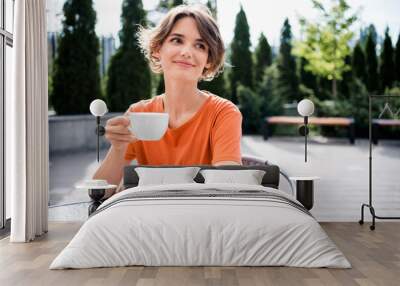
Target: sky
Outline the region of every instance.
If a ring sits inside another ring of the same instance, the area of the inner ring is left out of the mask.
[[[298,19],[300,15],[310,20],[315,19],[316,15],[310,0],[218,0],[218,22],[225,45],[232,41],[236,15],[242,6],[246,14],[250,29],[250,36],[253,47],[256,45],[261,32],[266,36],[270,44],[276,47],[279,43],[280,31],[283,23],[286,17],[289,19],[294,37],[300,36],[300,28],[298,23]],[[400,0],[347,0],[354,12],[359,10],[360,22],[353,28],[358,38],[358,33],[361,26],[368,26],[371,22],[376,26],[378,35],[382,37],[387,26],[389,27],[393,44],[395,44],[400,31],[400,19],[399,15],[400,7]],[[114,35],[116,39],[120,28],[120,17],[122,0],[93,0],[95,9],[97,13],[97,18],[96,31],[99,36],[103,36]],[[53,31],[61,29],[62,10],[63,0],[47,0],[48,8],[48,30]],[[143,0],[144,9],[148,10],[153,9],[159,1],[157,0]],[[329,0],[324,0],[324,3],[329,3]]]

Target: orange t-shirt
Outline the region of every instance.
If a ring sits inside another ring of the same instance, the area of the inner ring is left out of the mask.
[[[208,93],[209,96],[197,112],[188,120],[182,125],[176,128],[168,128],[163,137],[158,141],[143,141],[139,140],[129,144],[125,154],[125,159],[130,160],[137,159],[138,165],[195,165],[199,164],[209,165],[221,161],[234,161],[241,164],[241,153],[240,146],[242,130],[241,131],[242,116],[238,108],[230,101],[215,95]],[[161,96],[156,96],[151,99],[141,101],[133,105],[129,108],[129,112],[164,112],[163,101]]]

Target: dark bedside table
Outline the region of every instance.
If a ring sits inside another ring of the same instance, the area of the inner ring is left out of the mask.
[[[88,194],[91,199],[91,203],[88,208],[88,213],[89,217],[93,212],[95,212],[105,199],[103,199],[107,189],[114,189],[118,187],[115,185],[106,184],[101,186],[95,186],[91,185],[90,187],[87,183],[82,183],[75,186],[75,187],[79,189],[84,189],[88,190]]]
[[[97,209],[101,204],[104,200],[101,199],[104,197],[106,190],[107,189],[88,189],[88,194],[91,199],[92,199],[91,203],[88,208],[88,215],[90,216],[93,212],[97,210]]]
[[[314,181],[320,179],[319,177],[313,176],[303,176],[301,177],[290,177],[290,180],[296,181],[296,199],[303,204],[303,205],[307,210],[311,210],[313,208],[314,200]]]

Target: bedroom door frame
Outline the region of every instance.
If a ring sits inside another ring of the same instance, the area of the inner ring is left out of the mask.
[[[6,217],[6,200],[5,177],[5,128],[6,127],[5,120],[5,111],[6,89],[6,59],[10,57],[7,53],[7,46],[11,48],[13,47],[13,23],[15,0],[0,0],[0,227],[1,233],[9,228],[10,222]],[[6,16],[11,17],[11,32],[7,30]],[[5,15],[8,10],[12,10],[12,15]],[[8,5],[12,5],[11,9],[6,9],[6,1]]]

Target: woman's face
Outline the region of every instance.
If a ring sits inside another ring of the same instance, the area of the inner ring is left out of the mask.
[[[210,64],[208,62],[208,47],[206,43],[200,36],[195,20],[190,17],[184,17],[176,22],[170,33],[164,41],[159,51],[152,54],[156,57],[159,58],[165,78],[170,78],[188,81],[197,81],[201,78],[204,68],[209,68]]]

